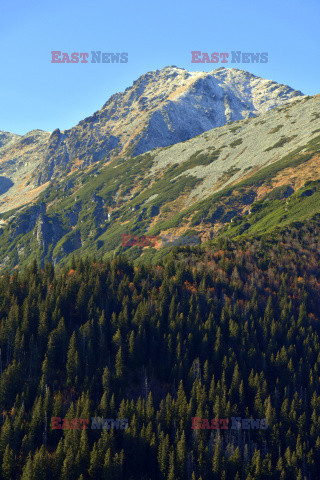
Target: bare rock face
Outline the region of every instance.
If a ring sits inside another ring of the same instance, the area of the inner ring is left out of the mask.
[[[7,146],[14,143],[14,142],[20,138],[20,136],[9,132],[1,131],[0,132],[0,148]]]
[[[3,199],[0,194],[0,210],[8,209],[21,205],[21,197],[16,196],[16,191],[30,196],[24,198],[29,201],[36,197],[45,183],[69,172],[102,160],[106,161],[120,155],[133,156],[144,153],[156,147],[164,147],[185,141],[211,129],[265,112],[295,98],[302,96],[301,92],[237,69],[219,68],[210,72],[190,72],[174,66],[170,66],[144,74],[123,92],[112,95],[99,111],[81,121],[73,128],[62,132],[58,129],[51,133],[36,130],[22,136],[0,131],[0,175],[7,177],[13,182],[8,198],[1,207]]]
[[[287,87],[255,76],[241,70],[220,68],[209,73],[199,72],[186,72],[182,69],[170,68],[159,72],[159,83],[166,83],[160,78],[167,75],[172,77],[171,85],[172,93],[167,90],[169,94],[162,101],[150,114],[145,130],[138,137],[133,150],[135,155],[143,153],[156,147],[164,147],[187,140],[204,132],[234,121],[250,117],[266,111],[302,94]]]
[[[38,187],[37,180],[39,173],[43,167],[50,133],[39,130],[34,130],[23,136],[12,134],[5,132],[0,132],[0,212],[16,208],[33,201],[41,192],[45,185]]]

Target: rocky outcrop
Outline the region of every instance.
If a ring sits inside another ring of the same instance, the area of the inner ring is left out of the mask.
[[[0,148],[2,148],[6,146],[8,147],[11,143],[11,145],[17,141],[20,137],[20,135],[17,135],[9,132],[1,131],[0,132]]]

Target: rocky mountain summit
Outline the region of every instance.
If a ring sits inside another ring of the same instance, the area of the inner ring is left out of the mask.
[[[287,101],[302,95],[301,91],[296,91],[287,86],[263,79],[241,70],[220,68],[211,72],[191,72],[172,66],[144,74],[122,93],[112,95],[102,108],[70,130],[62,132],[55,130],[49,139],[48,151],[44,161],[44,167],[39,179],[39,184],[49,180],[63,170],[71,171],[75,166],[86,166],[105,158],[107,159],[122,155],[136,156],[157,147],[164,147],[187,140],[204,132],[237,120],[253,116],[280,105]]]
[[[210,72],[189,72],[181,68],[171,66],[144,74],[123,92],[112,95],[99,111],[81,121],[73,128],[63,131],[57,129],[51,133],[35,130],[22,137],[5,132],[0,132],[0,174],[12,181],[12,186],[0,200],[0,212],[20,205],[22,200],[29,201],[37,196],[48,182],[53,179],[100,161],[106,162],[111,159],[121,156],[136,156],[157,147],[166,147],[192,138],[204,132],[237,120],[248,118],[267,111],[295,98],[301,97],[302,93],[291,88],[238,69],[219,68]]]

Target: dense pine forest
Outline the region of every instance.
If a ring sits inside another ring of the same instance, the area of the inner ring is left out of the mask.
[[[69,267],[58,271],[49,263],[42,270],[36,262],[22,272],[3,273],[0,279],[0,461],[1,479],[46,480],[124,479],[131,480],[213,480],[320,479],[320,230],[318,220],[256,238],[220,239],[209,247],[177,247],[158,265],[133,265],[122,255],[107,263],[99,259],[73,259]],[[266,419],[267,428],[230,428],[232,416],[247,419]],[[230,419],[229,428],[192,428],[195,417],[209,420],[202,425],[211,425],[211,419]],[[92,428],[92,417],[116,420],[110,428]],[[66,419],[62,429],[52,428],[52,418]],[[116,419],[127,419],[128,428],[117,428]],[[90,419],[90,424],[75,425],[71,419]]]

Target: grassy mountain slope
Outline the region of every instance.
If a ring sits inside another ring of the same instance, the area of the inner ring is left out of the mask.
[[[161,149],[157,149],[133,158],[119,157],[105,165],[104,159],[85,170],[72,173],[62,181],[54,181],[32,205],[1,214],[0,259],[2,268],[10,268],[28,263],[35,258],[64,263],[74,254],[95,254],[108,257],[116,252],[125,251],[132,258],[156,259],[166,251],[158,241],[154,248],[137,246],[129,248],[121,246],[121,235],[125,233],[136,235],[160,235],[164,233],[179,235],[198,235],[204,243],[221,232],[231,236],[263,232],[275,227],[307,218],[320,211],[319,192],[320,168],[320,95],[299,99],[254,118],[242,120],[210,131],[182,143]]]

